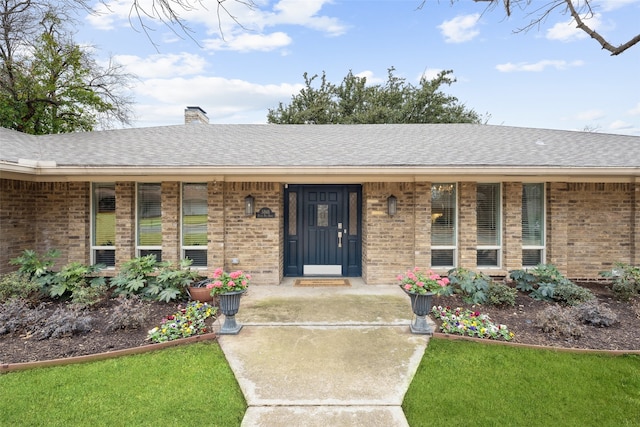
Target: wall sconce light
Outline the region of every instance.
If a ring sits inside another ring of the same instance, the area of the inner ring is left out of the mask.
[[[247,216],[251,216],[254,214],[255,208],[255,200],[253,196],[249,195],[245,198],[245,215]]]
[[[391,195],[392,196],[389,196],[387,200],[388,208],[388,215],[392,217],[397,214],[397,199],[395,196]]]

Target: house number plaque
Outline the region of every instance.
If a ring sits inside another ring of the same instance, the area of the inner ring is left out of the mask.
[[[265,207],[256,212],[256,218],[275,218],[275,212],[274,212],[269,208]]]

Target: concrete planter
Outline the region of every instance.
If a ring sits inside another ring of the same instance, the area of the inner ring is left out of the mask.
[[[411,332],[415,334],[425,334],[432,335],[434,331],[432,327],[427,323],[426,316],[431,312],[433,293],[419,294],[408,292],[401,286],[404,292],[410,297],[412,310],[416,317],[414,321],[410,326]]]
[[[239,309],[240,299],[246,290],[241,291],[230,292],[219,294],[220,310],[225,316],[225,321],[222,327],[218,333],[220,335],[235,335],[239,333],[242,328],[242,325],[236,322],[235,317]]]

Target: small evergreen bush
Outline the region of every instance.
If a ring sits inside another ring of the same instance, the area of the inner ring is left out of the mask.
[[[36,301],[40,299],[41,295],[41,286],[36,282],[27,276],[17,272],[13,272],[0,276],[0,304],[13,298],[26,299],[32,301]]]
[[[515,304],[517,294],[517,290],[505,284],[496,282],[492,282],[489,287],[487,294],[487,302],[492,305],[499,306],[514,306]]]
[[[606,271],[600,272],[601,276],[612,280],[613,284],[612,289],[617,298],[627,301],[636,296],[640,296],[640,267],[633,266],[623,263],[616,263],[614,269]]]

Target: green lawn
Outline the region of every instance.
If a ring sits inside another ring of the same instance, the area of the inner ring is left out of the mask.
[[[430,426],[640,426],[640,356],[613,356],[578,354],[492,345],[473,342],[431,339],[420,366],[405,398],[403,408],[411,427]],[[149,353],[89,363],[0,374],[0,426],[182,426],[197,425],[239,427],[246,408],[244,398],[218,344],[213,341],[182,346]]]
[[[403,408],[411,426],[545,426],[640,426],[640,356],[613,356],[569,353],[485,344],[473,342],[431,339],[420,366],[405,398]]]
[[[194,426],[199,425],[231,427],[240,425],[246,406],[244,398],[218,344],[213,342],[180,346],[145,354],[122,357],[103,361],[9,373],[0,375],[0,426]]]

